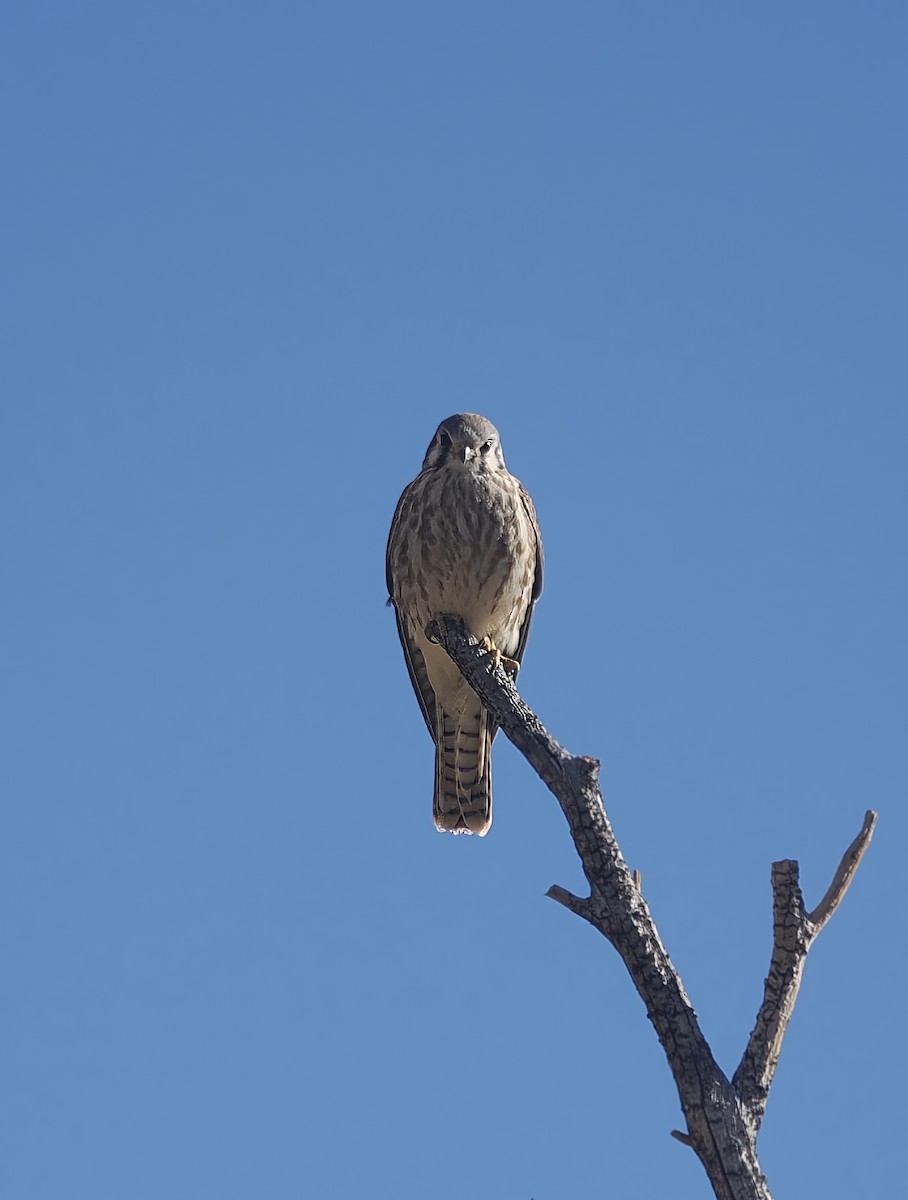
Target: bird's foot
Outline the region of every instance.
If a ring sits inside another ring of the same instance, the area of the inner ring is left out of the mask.
[[[502,653],[494,644],[488,636],[482,638],[481,646],[491,657],[490,669],[495,670],[499,665],[503,666],[507,673],[513,677],[516,677],[519,667],[519,662],[502,654]]]

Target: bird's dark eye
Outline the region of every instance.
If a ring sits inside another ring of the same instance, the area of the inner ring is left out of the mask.
[[[481,447],[481,453],[484,455],[489,452],[492,448],[494,444],[494,439],[488,439]]]
[[[439,445],[443,448],[448,448],[452,444],[450,435],[444,429],[439,430],[438,437]]]

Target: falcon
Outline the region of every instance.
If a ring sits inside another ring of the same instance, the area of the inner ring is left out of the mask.
[[[524,653],[534,605],[542,590],[543,551],[534,504],[520,482],[506,468],[498,431],[487,418],[464,412],[441,422],[426,452],[420,475],[404,490],[394,514],[387,547],[387,585],[410,678],[436,750],[433,814],[438,830],[486,835],[492,822],[490,752],[497,725],[444,649],[425,632],[439,615],[460,616],[468,630],[515,673]]]

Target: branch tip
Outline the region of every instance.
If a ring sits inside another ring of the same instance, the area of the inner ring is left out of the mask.
[[[820,902],[807,918],[814,929],[814,936],[820,931],[833,914],[847,891],[870,843],[878,816],[874,810],[868,809],[865,814],[861,829],[842,857],[829,888]]]
[[[671,1130],[671,1137],[677,1140],[684,1145],[691,1147],[693,1146],[693,1142],[689,1135],[679,1130]]]
[[[589,920],[589,901],[578,897],[569,891],[556,884],[550,887],[545,894],[552,899],[576,914]]]

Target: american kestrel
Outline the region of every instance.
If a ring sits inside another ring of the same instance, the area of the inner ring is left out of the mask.
[[[534,504],[520,482],[507,471],[496,427],[478,414],[457,414],[441,422],[427,450],[420,475],[403,491],[392,521],[387,550],[387,584],[410,677],[436,749],[434,816],[437,829],[484,835],[491,826],[490,749],[497,726],[443,648],[430,640],[425,628],[439,615],[459,615],[471,633],[516,666],[524,652],[534,605],[542,590],[543,551]]]

